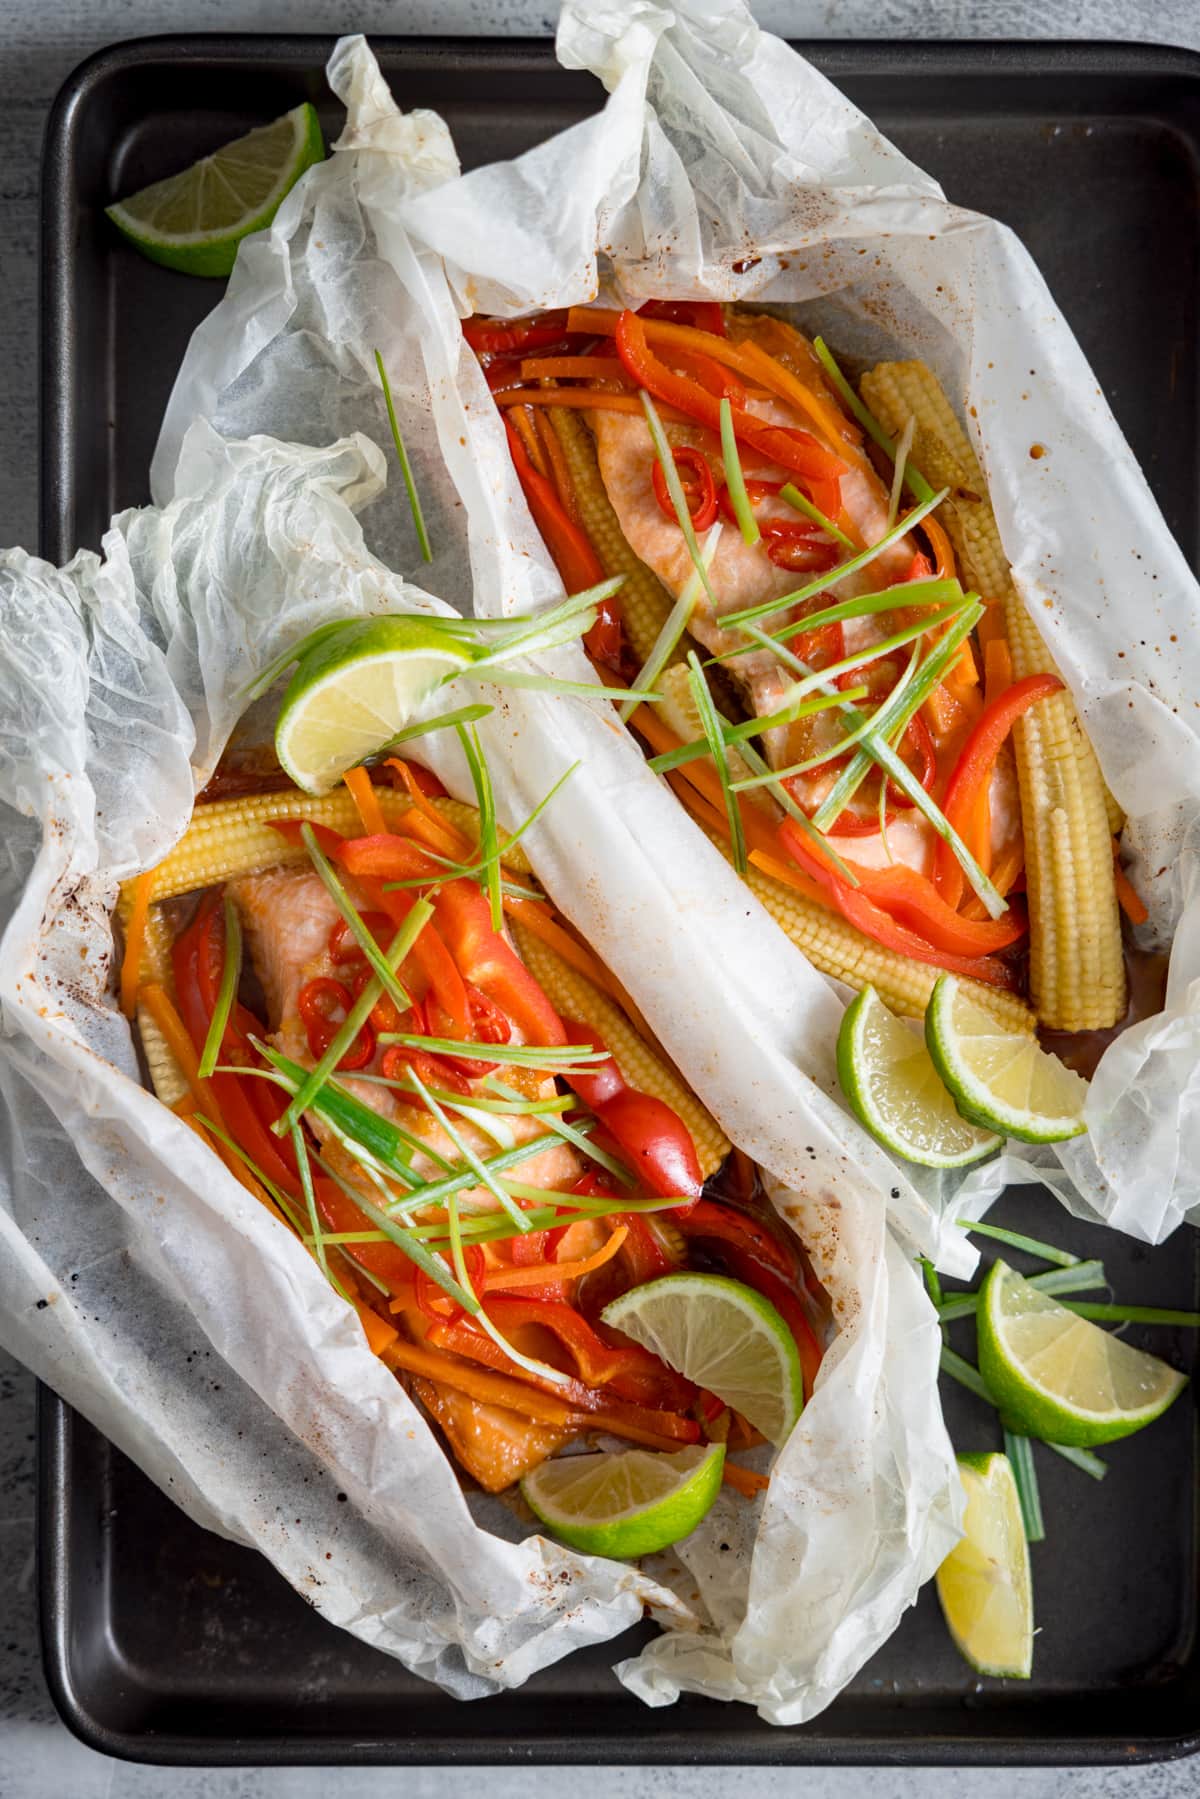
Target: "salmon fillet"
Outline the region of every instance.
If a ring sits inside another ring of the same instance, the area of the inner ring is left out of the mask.
[[[299,992],[309,980],[324,976],[339,979],[346,973],[329,955],[329,936],[340,915],[316,872],[302,866],[277,868],[229,882],[227,892],[240,912],[250,957],[266,998],[271,1041],[283,1053],[307,1068],[314,1064],[299,1008]],[[419,1378],[412,1386],[446,1436],[462,1466],[488,1491],[497,1491],[517,1480],[570,1438],[572,1433],[554,1430],[497,1407],[483,1406],[450,1388]],[[515,1168],[523,1182],[545,1188],[569,1189],[581,1172],[581,1161],[571,1146],[546,1133],[538,1118],[513,1114],[499,1123],[514,1145],[545,1134],[547,1147]],[[343,1074],[337,1078],[357,1097],[428,1144],[431,1150],[455,1161],[459,1152],[424,1108],[406,1104],[393,1089]],[[351,1156],[322,1129],[319,1119],[312,1121],[326,1159],[351,1186],[363,1178]],[[480,1157],[493,1153],[501,1146],[466,1120],[455,1120],[463,1138]],[[478,1186],[463,1193],[463,1201],[475,1208],[497,1204],[487,1189]],[[444,1172],[431,1157],[413,1156],[416,1171],[432,1180]],[[529,1083],[528,1071],[498,1070],[514,1084]],[[556,1090],[552,1076],[539,1081],[537,1097],[548,1097]],[[353,901],[366,911],[365,899],[347,883]],[[501,1259],[490,1246],[485,1252],[492,1263]],[[364,1072],[378,1073],[379,1055]]]

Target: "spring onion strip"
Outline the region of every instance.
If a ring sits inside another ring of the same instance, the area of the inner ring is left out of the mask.
[[[733,424],[731,404],[727,397],[722,397],[720,403],[720,432],[726,484],[729,496],[744,542],[750,547],[760,542],[761,534],[748,497]]]
[[[354,1040],[382,993],[382,984],[376,976],[371,977],[354,1003],[342,1025],[318,1062],[299,1088],[287,1109],[271,1127],[275,1135],[282,1135],[289,1131],[315,1099]],[[400,966],[433,914],[434,907],[426,900],[418,899],[395,935],[385,954],[388,966],[394,971]]]
[[[494,794],[488,767],[475,726],[465,727],[460,726],[455,728],[469,768],[476,799],[479,819],[479,864],[487,873],[486,889],[489,900],[492,929],[498,933],[503,927],[503,904],[499,881],[499,859],[500,853]]]
[[[856,548],[854,542],[834,521],[829,518],[806,496],[792,483],[788,482],[781,488],[779,497],[821,528],[830,537],[852,551]]]
[[[620,715],[626,723],[639,702],[655,697],[650,692],[684,635],[699,597],[699,583],[694,570],[686,582],[661,629],[642,668],[631,685]],[[719,520],[709,529],[700,553],[706,570],[710,568],[723,528]]]
[[[236,1155],[262,1184],[296,1236],[311,1253],[316,1240],[305,1232],[302,1217],[294,1203],[223,1129],[202,1113],[196,1113],[196,1120]],[[323,1271],[330,1284],[342,1299],[351,1304],[355,1303],[344,1285],[327,1263],[322,1263]],[[360,1268],[356,1271],[382,1291],[388,1290],[367,1270]],[[330,1234],[321,1232],[318,1224],[317,1231],[327,1245],[331,1242]]]
[[[825,668],[814,671],[799,681],[789,694],[789,698],[802,699],[817,689],[834,682],[843,674],[853,672],[874,661],[889,656],[893,651],[906,647],[926,634],[953,623],[968,607],[966,599],[934,610],[926,616],[903,626],[886,638],[864,645]]]
[[[948,495],[950,489],[944,488],[917,507],[875,543],[796,591],[723,616],[721,620],[722,626],[727,628],[799,605],[827,590],[841,580],[870,565],[881,554],[901,539]]]
[[[727,746],[735,747],[774,728],[844,705],[852,699],[866,697],[867,691],[865,686],[826,695],[819,695],[770,714],[722,727]],[[704,757],[709,753],[707,741],[701,737],[648,760],[648,766],[655,774],[662,774]]]
[[[671,1209],[680,1202],[674,1199],[634,1202],[615,1198],[591,1209],[574,1211],[566,1204],[531,1205],[525,1215],[534,1230],[598,1220],[635,1211],[654,1213]],[[498,1213],[492,1210],[467,1216],[462,1223],[462,1240],[479,1244],[514,1240],[517,1234]],[[447,1242],[445,1221],[435,1221],[406,1226],[404,1239],[439,1247]],[[325,1234],[326,1245],[390,1241],[391,1237],[378,1230]],[[574,1203],[581,1197],[529,1186],[528,1194]],[[357,1204],[357,1191],[344,1181],[318,1156],[318,1161]]]
[[[1088,1450],[1071,1446],[1049,1443],[1047,1447],[1053,1449],[1058,1455],[1095,1479],[1102,1480],[1108,1472],[1107,1464],[1099,1457]]]
[[[1079,1316],[1095,1321],[1102,1321],[1196,1328],[1200,1328],[1200,1313],[1178,1310],[1111,1303],[1064,1301],[1064,1305]]]
[[[1038,1481],[1031,1439],[1027,1436],[1015,1433],[1004,1427],[1003,1433],[1004,1445],[1016,1485],[1026,1540],[1031,1543],[1042,1542],[1046,1535],[1040,1500]]]
[[[931,825],[938,836],[946,843],[959,863],[968,882],[993,920],[1000,918],[1008,909],[1008,903],[999,893],[961,837],[902,758],[875,732],[868,737],[874,758]]]
[[[911,451],[915,426],[915,417],[910,414],[897,444],[887,519],[889,529],[895,524],[899,509],[900,500],[903,488],[905,471]]]
[[[399,462],[423,559],[427,563],[434,559],[409,459],[399,427],[389,380],[381,353],[377,348],[374,353],[397,458]]]
[[[933,1262],[927,1256],[918,1258],[922,1271],[927,1294],[935,1309],[940,1309],[944,1301],[944,1296],[939,1274]]]
[[[842,372],[822,338],[818,336],[813,341],[813,348],[825,371],[840,397],[856,419],[890,459],[894,461],[897,455],[897,446],[879,422],[857,395]],[[905,470],[905,483],[918,501],[925,501],[933,491],[910,459]]]
[[[470,673],[492,667],[498,667],[515,658],[533,656],[579,638],[594,623],[595,609],[617,592],[626,578],[619,574],[565,599],[541,614],[521,615],[503,622],[510,629],[500,635],[493,648],[475,659]]]
[[[653,400],[648,392],[641,389],[639,395],[656,453],[693,566],[715,614],[719,609],[706,567],[701,556],[689,509],[672,450]]]
[[[978,1369],[954,1351],[944,1346],[940,1354],[941,1371],[995,1409],[995,1402]],[[1097,1480],[1104,1478],[1109,1470],[1103,1460],[1089,1451],[1038,1439],[1045,1442],[1045,1446]]]
[[[535,1138],[483,1159],[475,1158],[487,1169],[488,1179],[482,1182],[476,1168],[469,1167],[439,1181],[426,1184],[392,1205],[393,1212],[408,1211],[443,1204],[450,1195],[484,1184],[492,1192],[492,1182],[497,1174],[545,1150],[545,1142],[539,1138]],[[522,1223],[510,1233],[515,1235],[530,1228],[524,1221],[528,1214],[522,1213]]]
[[[561,680],[555,677],[531,672],[507,669],[495,677],[485,673],[479,679],[493,679],[496,685],[506,688],[546,692],[565,697],[579,698],[588,701],[625,701],[629,690],[624,687],[608,687],[596,682]],[[655,691],[642,695],[648,700],[661,701],[665,696]],[[475,678],[472,670],[468,671],[465,679]]]
[[[832,624],[895,610],[899,607],[965,605],[968,599],[957,580],[930,578],[852,597],[795,619],[777,631],[767,634],[749,625],[738,627],[742,635],[753,639],[752,643],[711,656],[708,666],[724,665],[755,652],[756,647],[764,647],[783,657],[783,647],[791,639]]]
[[[1106,1285],[1105,1271],[1102,1262],[1091,1260],[1031,1277],[1030,1284],[1045,1293],[1058,1294],[1081,1291]],[[976,1313],[980,1295],[976,1292],[952,1295],[939,1306],[939,1316],[944,1324]]]
[[[314,1241],[314,1252],[322,1271],[328,1279],[329,1269],[316,1200],[308,1152],[301,1126],[293,1125],[290,1135]]]
[[[393,972],[378,944],[351,900],[336,872],[324,854],[311,824],[306,821],[301,824],[300,834],[315,869],[344,922],[373,969],[384,990],[402,1012],[412,1007],[412,999]]]
[[[449,1167],[437,1152],[330,1080],[324,1084],[312,1105],[348,1152],[378,1174],[401,1178],[410,1189],[422,1188],[424,1181],[400,1150],[410,1146]],[[294,1095],[300,1092],[306,1070],[267,1045],[252,1037],[253,1046],[271,1063],[274,1073],[243,1068],[240,1072],[272,1080]]]
[[[464,1163],[473,1170],[479,1182],[490,1192],[520,1231],[527,1232],[530,1228],[525,1220],[524,1215],[497,1181],[485,1162],[478,1157],[449,1117],[446,1111],[432,1095],[415,1068],[408,1068],[407,1073],[412,1088],[448,1137]]]
[[[981,1221],[959,1221],[968,1233],[988,1237],[1047,1262],[1066,1268],[1079,1265],[1080,1258],[1049,1244],[997,1225]]]
[[[874,722],[872,715],[855,715],[860,719],[852,730],[831,746],[799,762],[774,772],[774,778],[780,780],[806,773],[854,747],[871,732]],[[893,694],[906,688],[916,672],[920,655],[919,644],[914,644],[908,664],[893,690]],[[866,694],[864,687],[850,690],[839,690],[838,699],[850,716],[850,702]],[[767,784],[772,778],[772,774],[735,783],[735,790]]]
[[[585,1212],[587,1217],[603,1217],[615,1212],[658,1212],[690,1204],[688,1196],[678,1195],[646,1202],[629,1201],[622,1197],[615,1201],[608,1199],[597,1210]],[[514,1179],[506,1182],[510,1192],[519,1198],[531,1200],[556,1200],[565,1206],[579,1206],[580,1195],[537,1187]]]
[[[697,655],[693,651],[688,653],[689,683],[702,727],[722,790],[730,831],[734,867],[739,874],[745,874],[747,869],[746,845],[738,798],[732,790],[721,720],[717,712]]]
[[[223,902],[224,922],[224,960],[216,1002],[199,1061],[198,1074],[207,1079],[214,1071],[241,976],[243,951],[243,940],[240,916],[232,900],[226,895]]]
[[[636,1186],[636,1180],[626,1165],[592,1141],[581,1131],[561,1118],[551,1114],[543,1118],[548,1131],[558,1136],[578,1149],[587,1157],[605,1169],[625,1187]],[[520,1099],[519,1091],[495,1080],[497,1090],[512,1100]]]
[[[473,1094],[469,1102],[463,1101],[460,1094],[430,1086],[430,1091],[442,1104],[467,1105],[475,1112],[485,1112],[506,1115],[524,1115],[539,1116],[549,1113],[560,1113],[576,1106],[579,1102],[573,1094],[560,1095],[540,1101],[511,1101]],[[381,1085],[395,1089],[407,1089],[408,1082],[396,1078],[355,1073],[355,1081]]]
[[[240,701],[247,701],[261,696],[290,665],[302,659],[327,638],[343,628],[345,620],[328,621],[308,633],[287,650],[280,653],[271,660],[250,683],[235,696]]]
[[[562,1073],[575,1068],[584,1067],[609,1058],[608,1050],[585,1049],[575,1046],[503,1045],[503,1060],[506,1065],[532,1067],[550,1073]],[[408,1047],[463,1059],[496,1062],[498,1046],[494,1044],[480,1044],[411,1033],[379,1033],[377,1041],[381,1044],[397,1043]]]
[[[432,1251],[413,1233],[399,1225],[365,1195],[351,1188],[349,1194],[353,1201],[402,1252],[465,1310],[476,1316],[481,1307],[469,1283],[460,1283],[446,1266],[440,1255]]]
[[[842,859],[825,836],[819,832],[785,786],[779,776],[772,772],[754,747],[748,743],[740,745],[740,753],[758,777],[760,784],[765,784],[776,800],[790,816],[804,835],[809,838],[822,856],[833,865],[840,878],[855,889],[861,884],[854,872]]]
[[[494,709],[490,704],[475,703],[408,726],[397,733],[378,751],[380,755],[407,742],[442,729],[475,723],[490,715]]]

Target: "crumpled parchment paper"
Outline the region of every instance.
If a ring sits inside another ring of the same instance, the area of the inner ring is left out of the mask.
[[[383,455],[361,435],[322,448],[223,438],[201,420],[185,436],[170,505],[120,514],[97,556],[82,553],[62,572],[16,550],[0,559],[0,800],[6,858],[0,878],[0,1091],[5,1149],[0,1171],[0,1339],[129,1453],[200,1522],[258,1547],[326,1616],[463,1698],[514,1685],[579,1645],[615,1637],[649,1609],[675,1636],[695,1637],[697,1661],[658,1643],[627,1675],[655,1703],[686,1685],[754,1701],[779,1722],[813,1715],[882,1641],[954,1538],[957,1487],[936,1397],[937,1327],[911,1267],[888,1242],[882,1203],[843,1156],[830,1124],[802,1148],[786,1121],[795,1066],[774,1057],[743,1095],[755,1020],[733,986],[696,978],[721,902],[709,889],[706,850],[627,740],[582,706],[554,715],[498,693],[487,745],[502,817],[510,824],[600,729],[605,751],[549,809],[534,859],[568,895],[605,875],[597,902],[649,960],[670,949],[680,981],[669,1022],[673,1048],[744,1040],[746,1055],[711,1072],[709,1097],[774,1178],[834,1302],[840,1333],[764,1504],[723,1499],[705,1530],[649,1571],[574,1554],[533,1534],[511,1504],[462,1491],[450,1459],[300,1245],[241,1188],[188,1129],[141,1087],[130,1034],[112,1001],[110,912],[119,879],[158,860],[179,834],[240,710],[238,695],[275,654],[326,618],[445,607],[389,570],[366,549],[353,509],[379,503]],[[613,831],[612,785],[627,780],[641,832],[661,831],[676,855],[674,890],[626,825]],[[765,1609],[787,1591],[807,1622],[801,1637]],[[456,756],[442,757],[438,772],[464,797],[470,788]],[[732,967],[757,954],[752,930],[733,930]]]

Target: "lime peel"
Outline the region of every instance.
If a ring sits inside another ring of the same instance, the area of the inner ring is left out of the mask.
[[[723,1444],[691,1445],[677,1452],[651,1452],[637,1449],[560,1457],[545,1462],[521,1480],[521,1492],[536,1517],[568,1546],[585,1553],[631,1559],[658,1552],[690,1535],[709,1511],[721,1486],[725,1450]]]
[[[631,1289],[604,1308],[602,1320],[659,1356],[669,1367],[722,1400],[777,1446],[784,1444],[801,1412],[804,1400],[803,1374],[794,1338],[777,1309],[753,1289],[726,1276],[682,1272]]]
[[[307,101],[280,118],[241,137],[179,173],[150,185],[105,209],[120,233],[149,259],[185,274],[224,278],[232,271],[241,239],[270,225],[283,199],[309,166],[324,159],[325,149],[316,109]]]
[[[935,1582],[947,1625],[958,1650],[976,1671],[987,1676],[1028,1679],[1032,1668],[1033,1628],[1032,1588],[1028,1548],[1016,1481],[1007,1456],[996,1454],[958,1456],[957,1461],[967,1503],[963,1522],[964,1536],[943,1561]]]

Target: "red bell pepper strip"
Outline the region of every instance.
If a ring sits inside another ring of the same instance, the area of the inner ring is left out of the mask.
[[[961,834],[992,775],[1001,748],[1016,722],[1033,704],[1063,689],[1060,678],[1052,674],[1036,674],[1016,682],[984,709],[964,745],[948,784],[942,806],[946,819]],[[949,906],[956,907],[961,901],[965,885],[963,871],[947,845],[939,842],[935,855],[933,881],[940,895]]]
[[[901,923],[920,934],[932,947],[955,955],[984,956],[995,954],[1018,941],[1028,930],[1028,921],[1023,909],[1010,905],[1008,911],[996,920],[973,920],[963,917],[945,902],[930,880],[911,867],[900,863],[877,869],[847,863],[860,881],[860,889]]]
[[[519,1028],[526,1044],[556,1046],[567,1041],[562,1022],[539,985],[504,939],[492,926],[488,899],[472,881],[460,879],[446,883],[437,891],[436,920],[439,932],[464,981],[476,987]]]
[[[696,531],[707,530],[716,520],[718,507],[716,483],[708,461],[699,450],[689,445],[673,448],[673,459],[680,475],[692,525]],[[661,463],[656,458],[652,467],[652,487],[661,510],[672,523],[677,523],[677,515]]]
[[[478,355],[510,354],[556,343],[566,335],[567,310],[562,309],[540,315],[534,319],[504,320],[475,315],[462,322],[463,337]]]
[[[672,1404],[689,1405],[693,1388],[673,1373],[652,1353],[630,1342],[614,1347],[604,1342],[585,1318],[566,1301],[495,1293],[487,1295],[483,1306],[489,1318],[507,1338],[524,1326],[535,1325],[551,1332],[572,1357],[579,1378],[591,1387],[611,1387],[614,1392],[637,1403],[657,1403],[663,1394],[670,1392]]]
[[[253,1101],[240,1077],[218,1072],[209,1078],[230,1135],[276,1185],[293,1197],[302,1192],[290,1146],[280,1142],[263,1121],[258,1105],[272,1122],[286,1106],[288,1098],[257,1078],[249,1082]],[[222,906],[215,892],[201,907],[191,926],[174,942],[172,956],[179,1012],[198,1053],[202,1051],[215,1006],[224,956]],[[241,1005],[235,1007],[221,1048],[221,1060],[259,1064],[246,1033],[263,1029]]]
[[[644,321],[628,309],[618,316],[614,341],[621,359],[632,378],[659,400],[674,407],[718,434],[720,429],[720,401],[700,383],[671,369],[650,347]],[[841,476],[847,466],[806,432],[769,425],[730,401],[735,436],[766,459],[806,482],[813,480],[831,481]]]
[[[788,857],[829,894],[835,908],[862,933],[898,953],[960,975],[1011,989],[1016,983],[1013,969],[989,956],[967,957],[938,950],[923,937],[897,922],[860,887],[855,889],[834,873],[816,853],[790,820],[784,820],[778,828],[778,838]]]
[[[551,482],[534,468],[518,435],[506,418],[505,425],[511,457],[533,518],[569,594],[575,594],[604,581],[604,569],[585,532],[571,519]]]
[[[686,1238],[711,1238],[736,1247],[765,1265],[776,1270],[784,1280],[793,1280],[796,1266],[776,1237],[764,1226],[745,1213],[734,1208],[702,1199],[676,1222]]]
[[[613,1137],[648,1191],[661,1197],[683,1196],[698,1201],[704,1184],[693,1140],[681,1118],[664,1101],[630,1087],[611,1056],[606,1062],[567,1073],[564,1078],[594,1112]],[[567,1041],[603,1049],[607,1047],[591,1027],[576,1021],[566,1021]]]
[[[722,337],[727,335],[723,307],[719,302],[653,299],[646,302],[637,310],[640,317],[686,325]]]

